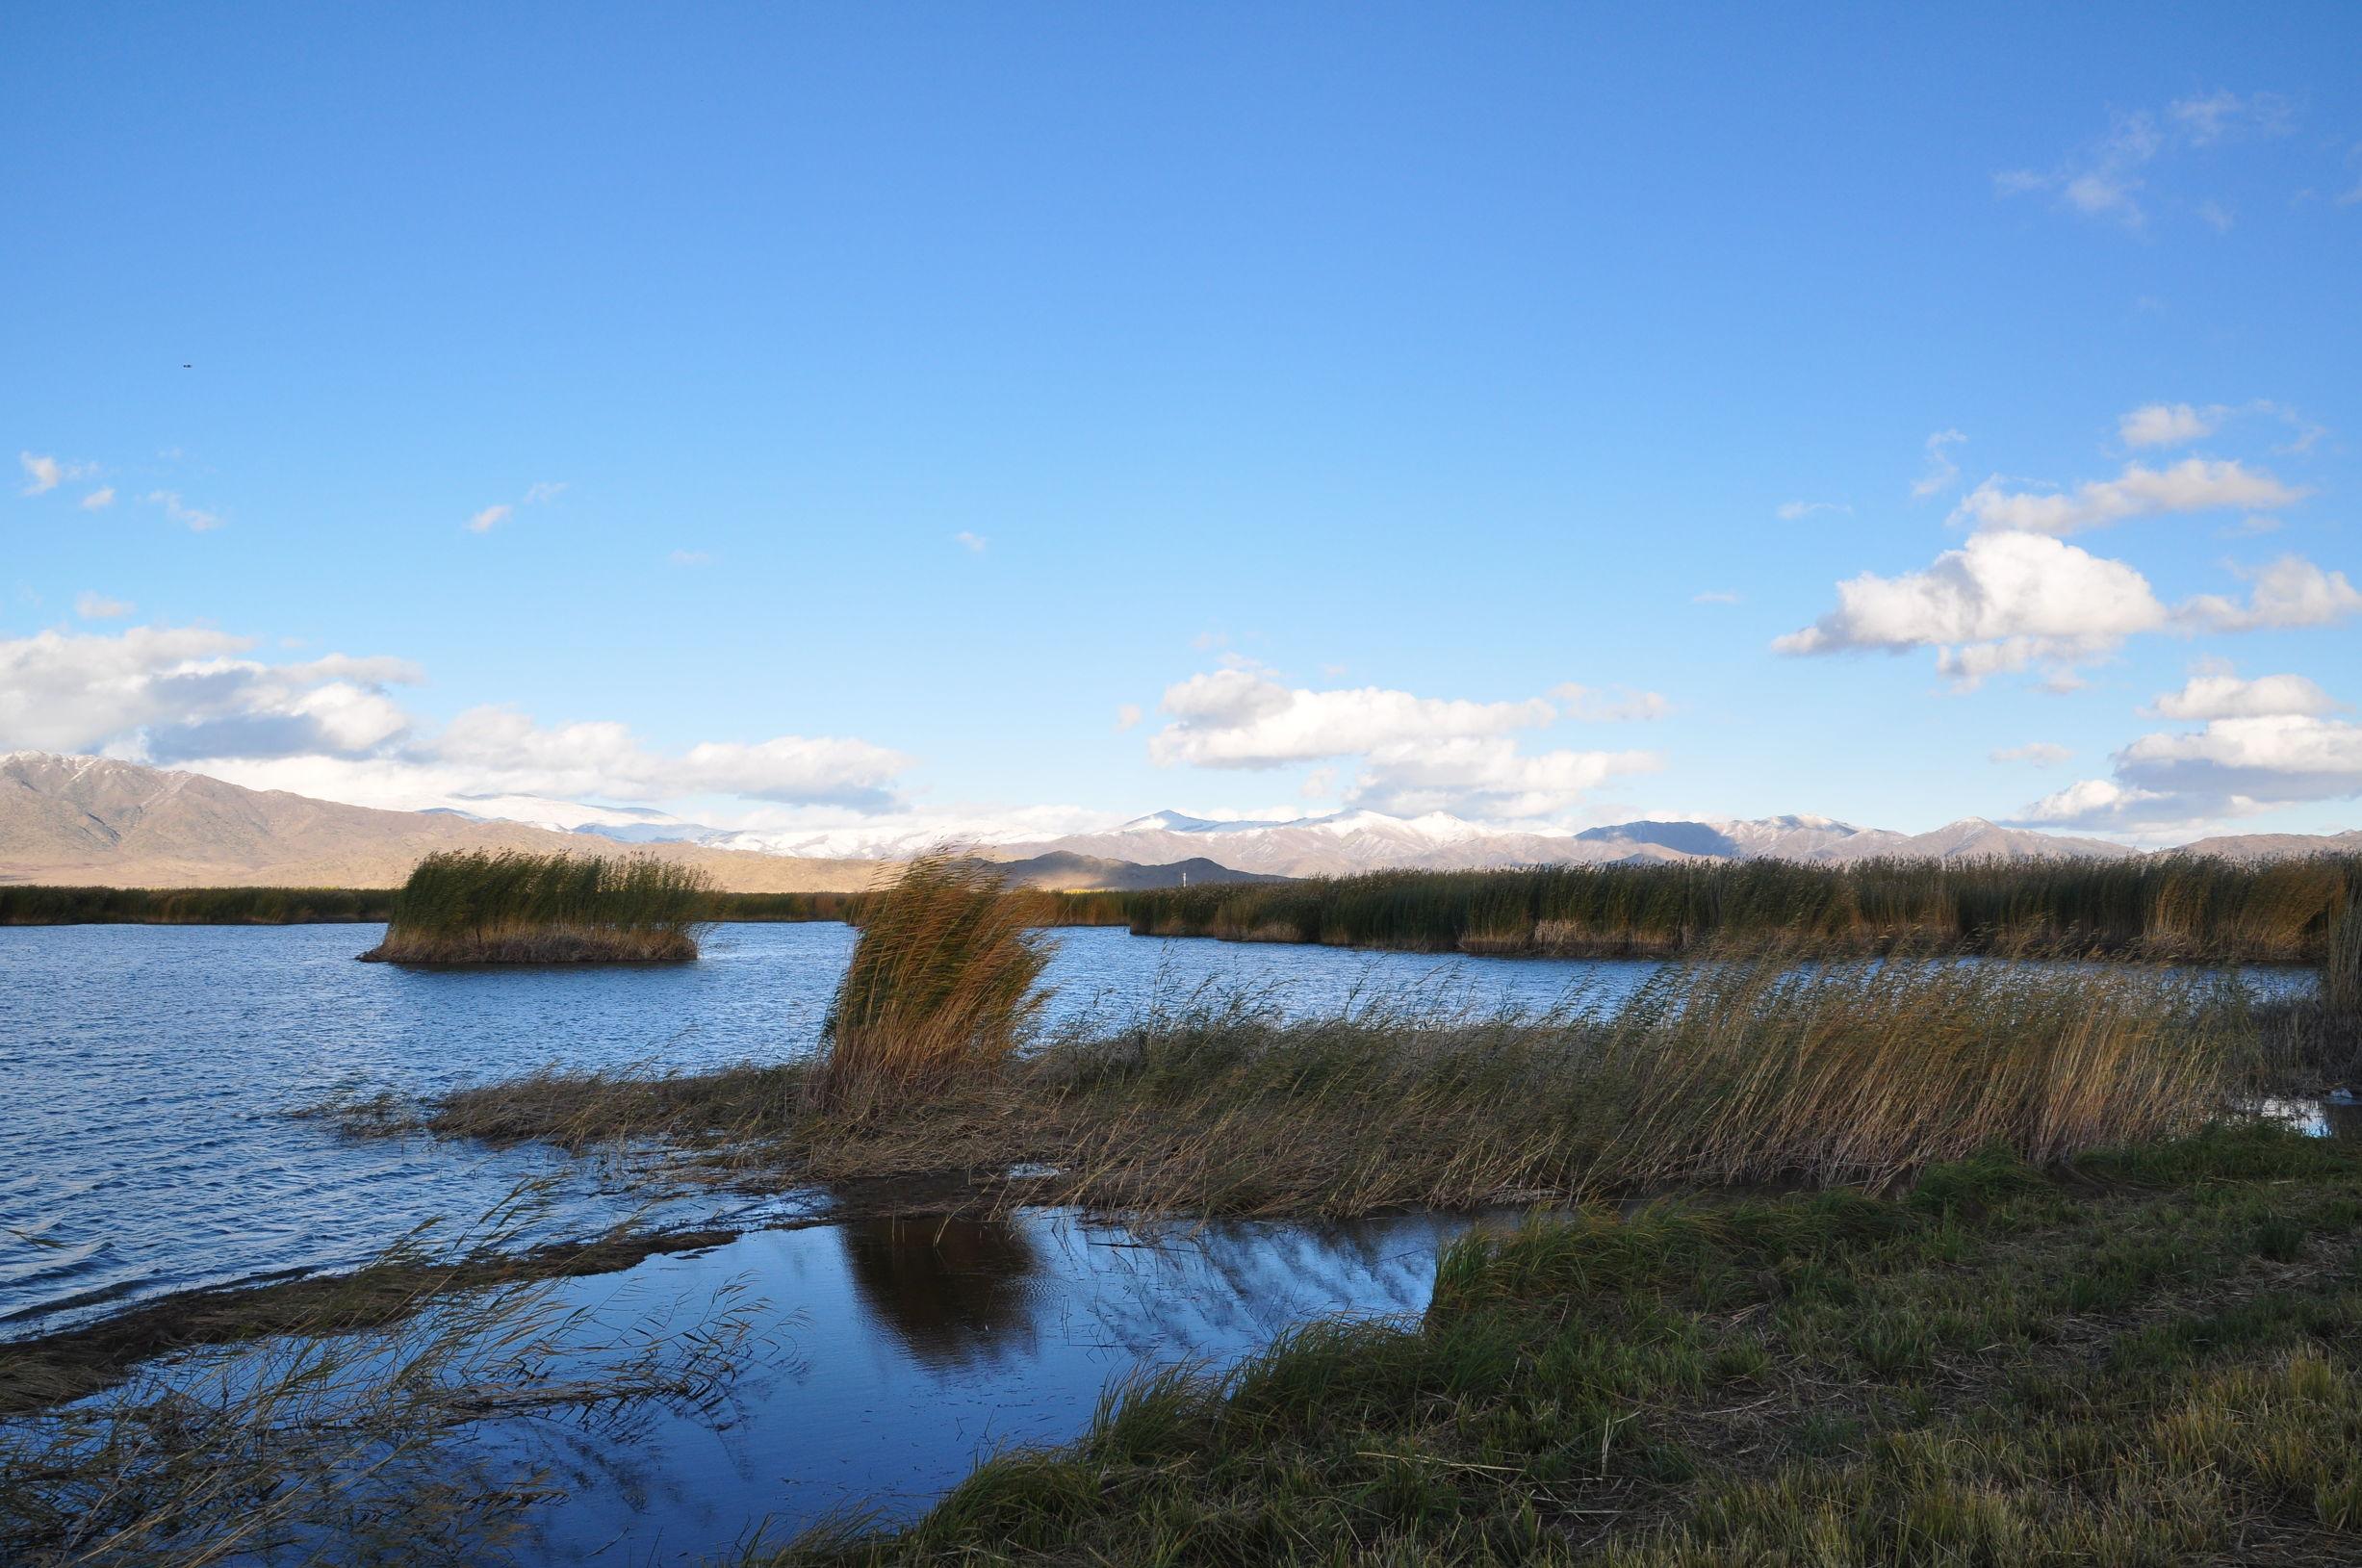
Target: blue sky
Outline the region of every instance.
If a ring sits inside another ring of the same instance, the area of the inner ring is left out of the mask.
[[[508,792],[653,805],[732,823],[1091,822],[1170,806],[1214,814],[1369,808],[1559,822],[1807,810],[1912,830],[1970,813],[2166,842],[2221,827],[2318,831],[2362,820],[2361,568],[2362,13],[2350,7],[1836,8],[1014,7],[185,9],[20,5],[0,15],[6,337],[0,351],[0,745],[110,753],[375,804]]]

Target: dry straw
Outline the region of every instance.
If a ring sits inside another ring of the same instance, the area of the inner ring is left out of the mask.
[[[1049,899],[1032,890],[1008,887],[996,866],[938,848],[911,861],[889,890],[864,901],[859,938],[824,1027],[827,1056],[808,1081],[813,1104],[837,1113],[868,1113],[889,1100],[962,1074],[998,1067],[1016,1051],[1048,997],[1037,985],[1047,956],[1034,931],[1049,915]]]

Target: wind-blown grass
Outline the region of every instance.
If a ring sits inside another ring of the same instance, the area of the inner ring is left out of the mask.
[[[1045,914],[1048,902],[1033,892],[1007,887],[991,864],[933,852],[910,862],[890,888],[864,901],[855,947],[823,1028],[827,1053],[809,1082],[815,1099],[838,1112],[864,1110],[890,1098],[939,1086],[952,1077],[996,1067],[1014,1054],[1046,997],[1036,986],[1048,955],[1030,934]]]
[[[640,856],[610,858],[564,854],[443,852],[422,859],[397,898],[384,942],[363,958],[404,963],[678,962],[697,957],[699,931],[706,920],[710,881],[703,870]]]
[[[1134,933],[1444,951],[1576,956],[1664,956],[1744,941],[1854,954],[1927,949],[2238,962],[2318,961],[2344,911],[2362,901],[2362,859],[2326,857],[2246,865],[2203,857],[2170,856],[2113,861],[1874,861],[1831,868],[1777,861],[1553,867],[1508,871],[1393,872],[1287,884],[1222,885],[1131,894]]]
[[[1057,1201],[1158,1213],[1340,1217],[1424,1205],[1459,1208],[1724,1181],[1889,1182],[1991,1144],[2047,1166],[2094,1146],[2192,1131],[2250,1092],[2261,1048],[2253,1017],[2233,991],[2195,977],[1980,960],[1848,961],[1798,966],[1790,955],[1673,964],[1630,997],[1578,997],[1548,1017],[1470,1015],[1384,1001],[1311,1021],[1286,1021],[1249,999],[1205,997],[1110,1033],[1050,1039],[1011,1054],[1004,1014],[974,1052],[963,1029],[941,1033],[959,1051],[921,1059],[901,1092],[867,1092],[847,1117],[827,1081],[838,1065],[780,1064],[646,1080],[555,1074],[461,1092],[425,1109],[422,1123],[449,1135],[544,1140],[576,1149],[661,1138],[696,1153],[719,1178],[769,1186],[890,1176],[955,1183],[966,1202]],[[1055,1173],[1008,1182],[999,1174],[1022,1164]]]

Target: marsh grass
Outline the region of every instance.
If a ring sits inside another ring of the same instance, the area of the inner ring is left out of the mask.
[[[1773,861],[1548,867],[1521,870],[1449,872],[1392,871],[1278,885],[1226,885],[1130,894],[1134,933],[1442,951],[1574,956],[1666,956],[1744,942],[1854,955],[1938,947],[1961,951],[2253,963],[2317,961],[2362,883],[2362,860],[2330,856],[2253,864],[2180,855],[2116,861],[1872,861],[1836,867]]]
[[[960,1077],[998,1068],[1017,1050],[1047,997],[1037,986],[1048,955],[1032,934],[1048,913],[1050,901],[1032,891],[1007,887],[993,866],[938,850],[911,861],[889,888],[864,901],[858,938],[823,1027],[825,1053],[806,1083],[814,1103],[839,1115],[867,1115],[910,1096],[926,1094]]]
[[[2151,971],[1951,958],[1819,963],[1760,954],[1671,964],[1631,995],[1577,994],[1540,1017],[1395,997],[1364,999],[1328,1017],[1291,1021],[1267,998],[1207,992],[1121,1028],[951,1058],[963,1070],[872,1080],[905,1087],[867,1094],[848,1117],[824,1086],[834,1064],[783,1064],[658,1078],[554,1073],[465,1091],[384,1123],[504,1142],[539,1140],[580,1151],[658,1139],[689,1152],[713,1178],[766,1187],[895,1178],[951,1185],[960,1203],[1067,1202],[1153,1214],[1346,1217],[1418,1206],[1464,1208],[1711,1183],[1905,1183],[1923,1167],[1994,1145],[2046,1167],[2098,1145],[2186,1133],[2221,1116],[2260,1082],[2259,1031],[2234,988]],[[1055,1173],[1009,1180],[1018,1165]]]
[[[547,1278],[481,1284],[481,1261],[510,1251],[537,1216],[542,1195],[527,1187],[467,1234],[443,1239],[430,1227],[412,1234],[362,1272],[407,1283],[405,1299],[378,1301],[360,1319],[340,1297],[314,1296],[309,1313],[272,1316],[265,1336],[196,1346],[144,1363],[104,1394],[0,1418],[0,1559],[13,1564],[189,1568],[223,1562],[502,1562],[531,1505],[563,1497],[546,1471],[513,1449],[496,1464],[460,1440],[466,1425],[487,1417],[563,1411],[572,1423],[611,1430],[655,1407],[685,1414],[712,1413],[769,1324],[769,1313],[735,1281],[707,1298],[620,1323],[568,1302]]]
[[[397,897],[383,944],[361,956],[370,961],[451,964],[688,961],[697,957],[699,933],[708,918],[709,878],[703,870],[643,856],[607,857],[511,852],[441,852],[423,858]]]
[[[1468,1236],[1441,1258],[1433,1302],[1418,1324],[1332,1322],[1303,1325],[1226,1375],[1163,1370],[1117,1386],[1075,1443],[994,1456],[923,1518],[903,1529],[826,1529],[768,1559],[775,1564],[1008,1563],[1605,1564],[1626,1568],[1883,1563],[2035,1565],[2351,1562],[2362,1545],[2362,1161],[2352,1151],[2256,1126],[2087,1156],[2064,1182],[1995,1149],[1927,1169],[1911,1194],[1881,1199],[1854,1192],[1670,1199],[1624,1218],[1607,1209]]]

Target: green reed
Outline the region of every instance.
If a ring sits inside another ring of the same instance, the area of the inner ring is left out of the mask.
[[[542,962],[606,959],[682,960],[696,957],[698,933],[709,917],[710,878],[703,870],[643,855],[610,858],[563,854],[442,852],[422,860],[397,897],[384,945],[366,956],[398,962]]]
[[[1238,885],[1134,893],[1130,900],[1134,933],[1449,951],[1612,956],[1675,953],[1733,939],[1810,943],[1843,952],[1881,952],[1901,945],[1972,951],[2037,951],[2142,958],[2197,958],[2251,962],[2319,961],[2330,948],[2330,934],[2362,889],[2362,858],[2324,857],[2250,865],[2201,857],[2163,856],[2115,861],[1874,861],[1835,867],[1768,861],[1442,872],[1395,871],[1277,885]]]

